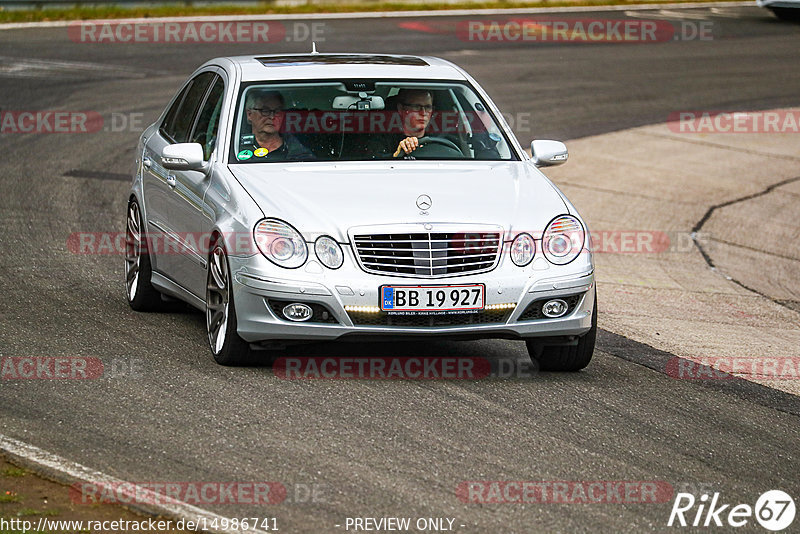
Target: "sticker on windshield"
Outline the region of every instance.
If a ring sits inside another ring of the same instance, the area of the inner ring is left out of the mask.
[[[252,153],[257,157],[263,157],[267,155],[268,153],[268,149],[264,148],[258,148]]]
[[[253,155],[253,152],[249,150],[241,150],[237,155],[237,159],[240,160],[246,160],[250,159]]]

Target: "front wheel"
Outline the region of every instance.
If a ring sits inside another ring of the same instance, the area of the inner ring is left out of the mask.
[[[207,330],[209,343],[214,359],[219,365],[234,366],[246,365],[250,361],[251,351],[248,343],[239,337],[237,330],[237,322],[232,287],[232,279],[226,253],[221,243],[215,243],[209,259],[207,277],[206,307]]]
[[[526,341],[527,349],[532,360],[537,363],[541,371],[573,372],[578,371],[586,367],[592,358],[596,342],[597,326],[597,298],[595,297],[590,330],[577,339],[577,343],[570,345],[544,345],[533,339]]]

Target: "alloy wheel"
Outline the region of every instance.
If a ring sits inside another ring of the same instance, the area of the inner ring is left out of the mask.
[[[127,215],[126,234],[125,271],[127,295],[129,301],[133,301],[136,295],[139,284],[139,278],[141,267],[142,243],[142,239],[140,223],[140,214],[138,204],[134,202],[129,204]]]
[[[217,246],[213,250],[210,261],[208,276],[206,298],[206,306],[207,328],[210,346],[215,354],[221,351],[225,342],[228,324],[230,293],[227,258],[225,252],[221,247]]]

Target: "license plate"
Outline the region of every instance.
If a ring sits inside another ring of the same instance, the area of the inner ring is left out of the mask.
[[[432,312],[459,312],[484,309],[485,286],[481,284],[471,284],[467,285],[436,285],[414,286],[381,286],[380,308],[384,311],[391,312],[415,312],[419,313]]]

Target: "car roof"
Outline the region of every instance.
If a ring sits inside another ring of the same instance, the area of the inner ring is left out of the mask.
[[[241,71],[242,81],[325,79],[360,78],[373,79],[466,80],[463,71],[452,63],[435,57],[384,54],[324,53],[312,53],[308,54],[281,54],[241,56],[224,58],[237,65]]]

